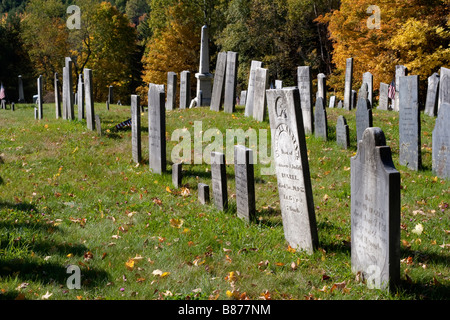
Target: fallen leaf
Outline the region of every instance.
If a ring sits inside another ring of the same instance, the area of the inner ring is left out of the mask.
[[[181,219],[176,218],[172,218],[171,220],[170,218],[170,223],[171,227],[178,228],[179,228],[183,225],[184,221]]]
[[[47,290],[46,294],[41,297],[41,299],[46,300],[51,296],[53,295],[53,293],[49,293]]]
[[[132,270],[134,269],[135,262],[133,258],[129,259],[125,264],[127,269],[131,271]]]
[[[423,225],[421,224],[417,224],[414,229],[413,231],[412,229],[412,233],[414,233],[418,235],[420,235],[423,231]]]

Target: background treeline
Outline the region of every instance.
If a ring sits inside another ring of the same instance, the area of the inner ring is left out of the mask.
[[[422,82],[422,93],[426,84],[426,78],[441,67],[450,65],[450,0],[379,0],[199,0],[114,0],[110,1],[86,0],[71,1],[67,0],[0,0],[0,80],[4,85],[11,100],[17,100],[17,77],[21,74],[24,80],[26,99],[30,101],[36,90],[36,76],[43,75],[46,89],[51,100],[54,72],[61,74],[65,56],[70,56],[75,63],[74,78],[85,68],[93,68],[95,101],[106,101],[109,84],[115,86],[115,99],[128,104],[131,93],[137,92],[142,95],[141,101],[145,102],[148,82],[166,84],[168,71],[180,72],[189,69],[193,75],[198,70],[200,33],[202,25],[207,24],[210,32],[211,73],[214,69],[218,52],[231,50],[239,53],[238,90],[246,89],[251,60],[260,60],[269,71],[271,83],[276,79],[283,80],[283,86],[296,85],[296,66],[307,65],[312,67],[314,77],[321,72],[327,74],[327,89],[342,99],[344,83],[345,61],[347,57],[354,57],[354,86],[359,87],[364,72],[369,71],[374,74],[374,89],[378,88],[380,82],[390,83],[393,77],[396,63],[406,65],[410,73],[419,75]],[[65,24],[70,15],[66,11],[70,4],[77,4],[81,10],[81,29],[69,29]],[[368,29],[367,20],[371,14],[366,11],[370,5],[377,5],[381,11],[381,29]]]

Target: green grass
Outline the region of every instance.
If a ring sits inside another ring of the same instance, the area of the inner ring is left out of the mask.
[[[356,151],[355,112],[328,108],[330,142],[323,142],[313,136],[306,137],[320,245],[313,255],[290,250],[284,238],[275,175],[261,175],[262,164],[255,165],[257,220],[248,224],[236,217],[235,200],[234,166],[227,164],[229,208],[225,213],[216,210],[213,204],[201,205],[196,198],[198,182],[211,183],[209,164],[183,164],[183,189],[174,189],[171,180],[171,150],[179,141],[170,141],[173,130],[187,128],[193,135],[195,121],[202,121],[202,132],[214,127],[224,134],[229,129],[269,129],[268,121],[259,123],[243,115],[243,107],[238,107],[234,115],[199,108],[167,112],[167,173],[159,175],[150,172],[148,166],[148,124],[146,112],[142,120],[143,162],[139,165],[133,164],[131,154],[131,132],[129,128],[118,132],[111,130],[114,125],[129,118],[129,107],[112,105],[109,113],[103,104],[96,104],[96,112],[101,116],[103,134],[100,138],[95,131],[87,131],[85,122],[54,119],[54,104],[44,104],[44,120],[34,120],[33,105],[18,104],[15,111],[0,110],[0,225],[0,299],[41,299],[48,292],[51,299],[228,299],[242,298],[258,299],[262,296],[273,299],[390,300],[448,299],[450,286],[449,249],[448,245],[450,182],[435,177],[431,171],[431,136],[435,119],[422,115],[422,147],[423,169],[416,173],[398,164],[398,113],[374,110],[374,125],[382,128],[393,154],[394,164],[401,174],[401,282],[398,291],[389,293],[370,289],[351,272],[350,253],[350,159]],[[334,141],[336,119],[342,113],[350,126],[351,149],[341,150]],[[66,271],[68,265],[78,265],[81,271],[81,289],[69,289],[66,282],[70,275]],[[419,223],[424,229],[420,235],[412,232]],[[203,149],[212,142],[203,140]]]

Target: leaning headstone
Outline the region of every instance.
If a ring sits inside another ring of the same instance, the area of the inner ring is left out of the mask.
[[[366,95],[364,89],[362,93],[358,99],[356,113],[355,115],[356,119],[356,123],[357,141],[361,140],[363,136],[365,129],[369,127],[373,127],[372,109],[370,108],[370,104],[369,100],[365,97]],[[367,84],[364,83],[363,86]]]
[[[149,141],[149,166],[152,172],[160,174],[166,171],[166,138],[165,140],[166,132],[165,109],[165,97],[164,86],[154,84],[150,84],[148,94],[148,121],[149,135],[148,133]]]
[[[84,97],[84,85],[83,81],[82,74],[79,74],[78,85],[78,95],[77,93],[78,99],[78,120],[81,121],[85,118],[84,111],[84,102],[85,104]]]
[[[166,110],[174,110],[175,108],[176,95],[177,87],[177,74],[174,72],[168,72],[167,81],[167,93],[166,106]]]
[[[182,182],[182,163],[174,163],[172,166],[172,184],[173,184],[175,188],[179,188],[181,186]]]
[[[40,75],[37,80],[38,96],[38,119],[43,119],[43,80],[42,75]]]
[[[329,108],[335,108],[336,98],[336,96],[332,96],[330,97]]]
[[[224,112],[229,113],[233,113],[235,109],[236,101],[236,88],[237,82],[238,60],[238,52],[227,51],[226,68],[225,84],[224,93]]]
[[[225,86],[225,79],[227,60],[227,52],[219,52],[217,59],[215,72],[210,106],[210,109],[214,111],[220,111],[223,102]]]
[[[345,79],[344,100],[344,107],[347,111],[352,109],[352,90],[353,70],[353,58],[347,58],[346,60]]]
[[[95,116],[95,125],[97,132],[98,135],[101,136],[102,136],[101,121],[100,117],[97,113]]]
[[[440,109],[440,108],[443,103],[450,103],[450,70],[449,68],[441,67],[440,70],[440,76],[438,106],[438,114]]]
[[[194,75],[197,79],[197,93],[196,95],[198,103],[198,106],[210,106],[212,90],[211,83],[213,79],[213,75],[209,71],[209,64],[210,60],[209,55],[209,41],[208,28],[205,24],[202,28],[201,33],[200,59],[199,68],[199,72]],[[202,99],[199,99],[199,92],[202,91]]]
[[[253,162],[253,151],[250,149],[242,145],[236,145],[234,148],[235,176],[236,194],[236,204],[237,216],[248,222],[253,220],[255,217],[255,186]]]
[[[190,72],[186,70],[181,72],[180,77],[180,109],[185,109],[189,108],[189,105],[191,101],[191,94],[190,89],[191,91],[190,84]]]
[[[342,100],[339,100],[337,107],[337,108],[342,109],[343,108],[343,104]]]
[[[300,96],[298,88],[279,89],[267,90],[267,94],[270,124],[271,130],[273,131],[272,138],[273,155],[275,163],[275,167],[283,226],[285,238],[291,247],[304,250],[311,254],[318,245],[318,236],[308,159],[307,148],[300,106]]]
[[[198,199],[201,204],[205,204],[210,202],[210,198],[209,185],[203,183],[199,183],[198,186]]]
[[[25,102],[24,94],[23,83],[22,77],[20,74],[18,77],[18,85],[19,97],[18,102],[21,103]]]
[[[211,152],[211,176],[212,190],[214,201],[216,208],[222,211],[227,209],[228,205],[227,181],[226,177],[226,173],[225,154],[218,152]]]
[[[399,82],[400,77],[405,76],[407,76],[407,69],[405,66],[401,65],[396,65],[395,68],[395,95],[393,103],[393,110],[398,112],[399,110],[399,96],[400,80]]]
[[[108,88],[108,100],[110,104],[114,104],[113,87],[111,84]]]
[[[421,133],[420,112],[418,96],[419,92],[419,77],[416,75],[399,77],[399,127],[399,163],[407,167],[412,170],[419,170],[421,167]]]
[[[300,105],[302,112],[303,123],[304,129],[306,134],[310,134],[314,132],[314,117],[312,101],[312,89],[311,66],[301,66],[297,68],[297,85],[299,89],[300,95]]]
[[[54,76],[54,86],[55,104],[55,109],[56,119],[59,119],[61,116],[61,99],[60,86],[58,77],[58,73],[55,73]]]
[[[266,90],[268,87],[268,69],[262,68],[257,68],[255,74],[254,100],[253,111],[253,115],[254,119],[261,122],[264,121],[266,114],[267,101],[266,100]]]
[[[327,141],[328,137],[327,118],[326,108],[324,106],[322,97],[317,97],[316,102],[314,113],[314,120],[315,120],[314,124],[315,128],[314,133],[315,133],[315,137],[319,137],[323,139],[325,141]]]
[[[378,109],[383,110],[388,110],[389,100],[388,94],[389,86],[388,84],[380,82],[379,96],[379,100]]]
[[[246,90],[242,90],[240,96],[240,105],[241,105],[245,106],[246,102],[247,92]]]
[[[450,179],[450,125],[449,127],[450,119],[450,103],[444,102],[442,104],[436,119],[435,126],[433,130],[432,137],[432,170],[435,175],[441,178],[446,179]]]
[[[317,96],[322,97],[323,102],[324,106],[327,106],[326,92],[327,92],[326,82],[326,78],[325,74],[321,73],[317,74],[318,86]]]
[[[363,74],[363,78],[362,82],[367,84],[368,95],[367,99],[369,100],[370,104],[370,108],[373,108],[373,75],[369,72],[367,72]]]
[[[84,93],[85,99],[85,107],[87,127],[88,130],[94,130],[95,128],[95,112],[94,108],[93,89],[92,71],[91,69],[87,69],[85,68],[83,72],[84,72],[84,85],[85,95]]]
[[[362,138],[358,143],[357,154],[351,158],[351,264],[352,272],[361,274],[367,281],[369,288],[385,289],[392,288],[399,282],[400,272],[400,173],[396,170],[392,160],[390,147],[386,146],[386,141],[383,131],[376,127],[366,128]]]
[[[433,73],[428,79],[427,93],[425,105],[425,114],[429,115],[430,116],[437,116],[438,106],[438,99],[439,81],[440,77],[437,73]]]
[[[336,143],[344,149],[348,149],[350,145],[349,131],[349,127],[345,118],[343,115],[340,115],[337,120],[336,127]]]
[[[139,95],[131,95],[131,125],[132,147],[132,158],[135,163],[140,163],[142,159],[141,133],[141,116],[140,99]]]
[[[254,102],[254,91],[255,83],[256,69],[262,67],[262,62],[258,61],[252,60],[249,75],[248,85],[247,90],[247,94],[245,108],[245,116],[253,116]]]

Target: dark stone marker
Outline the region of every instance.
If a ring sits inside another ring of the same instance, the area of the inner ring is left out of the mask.
[[[351,158],[351,256],[352,272],[361,273],[366,280],[369,287],[383,289],[392,288],[399,282],[400,271],[400,174],[393,164],[390,147],[386,146],[386,141],[383,131],[375,126],[365,130],[362,139],[358,143],[357,155]]]
[[[224,93],[224,112],[228,113],[232,113],[235,111],[236,99],[237,72],[238,70],[238,52],[227,51],[226,68],[225,84]]]
[[[211,110],[216,111],[220,111],[221,107],[223,103],[225,86],[225,79],[227,60],[227,52],[219,52],[218,54],[215,72],[214,74],[214,78],[210,108]]]
[[[199,199],[200,203],[205,204],[210,202],[210,198],[209,185],[207,185],[203,183],[199,183],[198,186],[198,201]]]
[[[140,163],[142,160],[142,155],[141,132],[141,114],[140,99],[139,95],[131,95],[131,125],[132,147],[132,158],[135,163]]]
[[[234,148],[235,176],[236,194],[236,199],[237,213],[238,217],[243,219],[248,222],[254,220],[255,216],[255,187],[253,161],[253,151],[250,149],[242,145],[236,145]]]
[[[366,128],[373,126],[372,109],[370,107],[370,101],[364,96],[367,96],[365,91],[362,89],[361,95],[358,99],[356,114],[356,123],[357,141],[361,140],[364,132]]]
[[[177,88],[177,74],[174,72],[168,72],[167,81],[167,93],[166,106],[166,110],[173,110],[175,109],[175,105]]]
[[[303,127],[302,113],[300,107],[300,97],[298,88],[277,89],[267,90],[267,94],[270,124],[272,132],[272,143],[278,187],[283,225],[285,238],[291,247],[303,250],[311,254],[318,245],[318,236],[309,167],[305,134]]]
[[[345,117],[342,115],[340,115],[337,120],[336,127],[336,143],[344,149],[348,149],[350,145],[349,132],[349,127],[347,124]]]
[[[316,103],[314,113],[314,118],[315,122],[314,127],[315,127],[314,132],[316,137],[320,137],[321,138],[325,141],[327,141],[328,137],[327,118],[326,108],[324,107],[323,100],[320,96],[316,99]]]
[[[15,104],[13,101],[11,104],[11,111],[15,111]]]
[[[438,106],[438,98],[439,82],[440,76],[436,73],[435,73],[429,77],[428,78],[428,83],[426,100],[425,107],[425,114],[429,115],[430,116],[437,116]]]
[[[185,109],[189,108],[189,105],[191,101],[191,97],[190,76],[190,72],[185,70],[181,72],[180,77],[180,109]]]
[[[436,119],[435,125],[432,136],[432,170],[438,177],[446,179],[450,179],[450,109],[450,103],[444,101],[441,105],[438,115]]]
[[[114,104],[113,97],[113,86],[109,86],[108,89],[108,100],[110,104]]]
[[[399,78],[399,139],[399,163],[407,167],[412,170],[418,170],[421,166],[421,132],[420,113],[418,96],[419,92],[419,77],[416,75]]]
[[[23,80],[21,75],[19,75],[18,78],[18,84],[19,98],[18,102],[21,103],[25,102],[24,93],[23,84]]]
[[[85,105],[86,116],[87,128],[89,130],[94,130],[95,128],[95,115],[94,106],[93,93],[92,70],[90,69],[86,69],[85,67],[84,71],[84,75]]]
[[[161,174],[166,171],[166,142],[165,135],[166,131],[165,114],[165,94],[163,85],[150,84],[148,94],[149,140],[149,168],[155,173]]]
[[[175,188],[179,188],[181,186],[182,182],[182,163],[174,163],[172,166],[172,182]]]
[[[216,208],[222,211],[227,209],[228,205],[228,199],[227,186],[225,156],[223,153],[217,152],[211,152],[211,167],[212,189],[214,201]]]
[[[351,108],[352,110],[356,108],[357,102],[357,92],[356,90],[352,90],[351,93],[351,106],[352,106]]]

